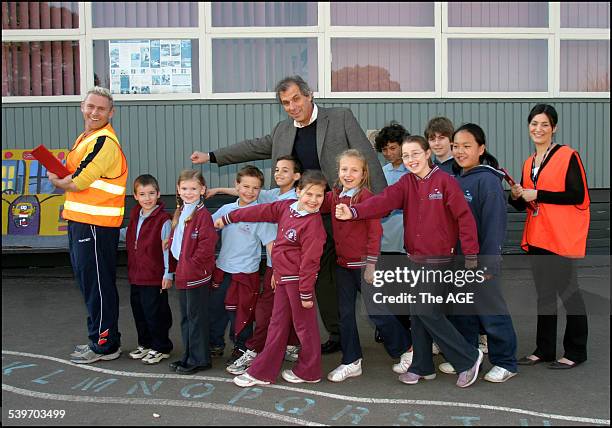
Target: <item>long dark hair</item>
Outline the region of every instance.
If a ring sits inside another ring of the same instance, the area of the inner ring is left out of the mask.
[[[532,121],[533,117],[539,114],[545,114],[548,118],[553,128],[557,126],[558,120],[558,115],[556,109],[552,106],[548,104],[538,104],[533,107],[528,116],[528,124]]]
[[[479,146],[486,145],[486,139],[485,134],[482,128],[476,124],[472,123],[468,123],[463,125],[454,132],[452,136],[452,140],[454,141],[456,135],[460,132],[464,131],[469,133],[472,135]],[[499,169],[499,164],[496,158],[488,152],[486,148],[484,152],[479,158],[479,163],[484,165],[488,165],[496,169]]]

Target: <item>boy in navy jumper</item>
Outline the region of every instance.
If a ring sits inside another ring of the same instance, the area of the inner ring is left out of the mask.
[[[229,213],[216,221],[214,225],[220,228],[237,221],[261,221],[278,223],[278,230],[272,253],[274,264],[273,284],[275,288],[274,306],[264,350],[256,358],[247,372],[234,378],[234,383],[242,387],[274,382],[281,367],[292,322],[302,347],[295,367],[291,370],[283,370],[282,378],[291,383],[307,382],[312,383],[319,382],[321,377],[321,358],[320,337],[316,310],[314,310],[315,288],[320,259],[326,239],[326,234],[319,211],[322,204],[327,183],[325,177],[318,171],[307,171],[302,177],[297,189],[298,201],[287,200],[247,208]]]
[[[211,342],[216,345],[223,341],[226,323],[226,313],[230,320],[231,335],[235,344],[233,354],[226,364],[230,365],[243,355],[247,348],[245,343],[253,333],[252,323],[255,316],[255,310],[260,289],[259,265],[261,258],[261,246],[269,244],[274,240],[275,234],[273,226],[269,224],[243,222],[224,229],[222,233],[222,243],[221,250],[216,262],[217,270],[215,282],[221,286],[212,292],[210,304]],[[255,166],[245,166],[236,175],[236,188],[239,198],[236,202],[224,205],[213,214],[213,221],[233,211],[256,205],[264,179],[263,173]]]
[[[436,165],[445,172],[452,175],[453,173],[452,168],[454,161],[451,144],[451,140],[454,130],[452,122],[447,117],[435,117],[429,121],[424,131],[424,135],[428,142],[434,155],[433,162]]]
[[[131,286],[130,301],[138,336],[138,347],[128,355],[134,359],[139,359],[146,364],[159,363],[162,359],[169,358],[173,345],[169,337],[169,330],[172,324],[172,316],[168,300],[167,290],[163,286],[174,277],[169,271],[168,250],[162,250],[162,242],[168,239],[171,229],[171,217],[164,211],[165,205],[159,200],[160,194],[158,182],[152,175],[144,174],[134,180],[134,197],[138,203],[132,210],[128,227],[121,231],[125,236],[128,259],[128,279]]]

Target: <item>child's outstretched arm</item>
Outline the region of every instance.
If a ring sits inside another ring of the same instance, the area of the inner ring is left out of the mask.
[[[236,210],[222,216],[221,218],[225,226],[226,225],[238,222],[264,222],[277,223],[281,215],[281,211],[286,205],[286,200],[267,204],[261,204]]]
[[[238,191],[234,188],[208,188],[206,194],[206,199],[208,199],[220,193],[221,194],[225,194],[238,197]]]
[[[336,217],[341,220],[369,219],[386,217],[392,210],[404,208],[404,200],[403,181],[408,178],[408,174],[395,184],[386,188],[382,193],[374,196],[349,208],[344,204],[340,204],[336,206]],[[350,210],[350,216],[346,209]],[[339,212],[338,207],[341,207]]]

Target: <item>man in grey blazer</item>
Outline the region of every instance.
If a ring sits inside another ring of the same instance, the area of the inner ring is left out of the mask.
[[[287,155],[293,155],[301,162],[304,169],[321,169],[331,188],[338,179],[336,159],[339,154],[348,149],[356,149],[363,153],[368,163],[372,188],[376,194],[386,187],[386,182],[380,163],[372,146],[350,110],[342,107],[330,108],[319,107],[313,101],[312,92],[307,83],[299,76],[292,76],[283,79],[277,85],[275,90],[279,101],[287,113],[289,118],[278,123],[269,135],[259,138],[246,140],[209,153],[195,151],[191,156],[192,162],[197,164],[209,162],[216,163],[220,166],[256,160],[272,159],[272,165],[276,164],[277,158]],[[335,288],[335,253],[331,230],[331,221],[328,215],[323,217],[328,234],[328,238],[322,259],[316,290],[318,304],[322,319],[330,335],[329,340],[321,346],[323,354],[340,350],[339,337],[338,306]],[[274,168],[272,168],[272,183],[274,183]]]

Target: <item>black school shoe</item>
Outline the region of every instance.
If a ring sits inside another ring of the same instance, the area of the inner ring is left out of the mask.
[[[324,354],[328,354],[340,351],[341,349],[341,345],[339,341],[334,341],[330,339],[328,341],[321,345],[321,353]]]
[[[179,360],[169,363],[169,368],[172,372],[176,372],[178,367],[183,367],[184,365],[183,361],[182,360]]]
[[[210,363],[206,365],[197,366],[199,365],[181,365],[176,368],[176,373],[178,374],[187,375],[196,373],[196,372],[208,370],[212,368],[212,363]]]

